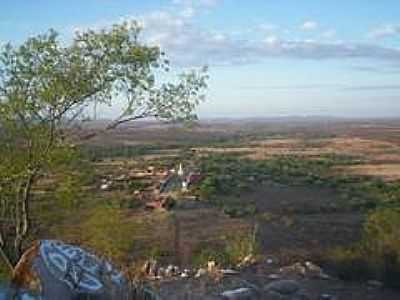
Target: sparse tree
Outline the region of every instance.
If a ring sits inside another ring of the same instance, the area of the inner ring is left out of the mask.
[[[10,266],[17,261],[22,252],[23,243],[30,231],[31,205],[34,198],[33,190],[40,176],[51,170],[52,163],[69,147],[69,127],[83,120],[88,110],[96,105],[114,105],[116,101],[123,101],[124,106],[117,118],[104,129],[111,130],[124,123],[152,116],[161,120],[175,121],[192,120],[196,117],[194,109],[204,97],[208,77],[206,69],[185,73],[178,78],[169,82],[164,74],[169,71],[169,63],[159,48],[145,45],[140,39],[140,27],[136,22],[113,25],[110,29],[97,31],[90,30],[76,34],[70,43],[61,42],[56,32],[52,30],[45,34],[30,38],[19,46],[6,45],[0,54],[0,245],[1,255],[9,257]]]

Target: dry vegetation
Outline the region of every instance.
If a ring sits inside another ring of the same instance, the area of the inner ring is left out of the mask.
[[[177,128],[123,128],[112,136],[99,136],[89,144],[82,145],[84,164],[80,164],[80,171],[85,171],[86,179],[78,193],[62,194],[57,197],[65,200],[48,203],[54,194],[54,178],[43,180],[41,189],[36,196],[42,199],[36,207],[47,216],[46,223],[37,228],[32,238],[57,238],[97,250],[101,254],[110,256],[121,265],[130,268],[149,258],[155,258],[164,263],[177,263],[183,266],[204,264],[208,259],[219,260],[221,264],[236,264],[252,242],[248,240],[257,224],[257,250],[262,256],[274,257],[283,264],[309,259],[319,262],[344,278],[362,278],[355,270],[362,267],[367,278],[375,278],[393,283],[398,269],[394,268],[390,277],[384,269],[387,264],[383,257],[396,257],[393,266],[400,265],[400,252],[396,232],[382,232],[380,220],[397,219],[395,210],[384,207],[400,207],[400,193],[397,188],[400,178],[400,152],[395,134],[400,130],[400,123],[384,126],[379,122],[374,126],[369,122],[337,123],[265,124],[238,124],[234,122],[203,125],[191,129]],[[191,189],[189,194],[174,193],[175,205],[172,210],[157,212],[145,210],[145,204],[136,197],[134,192],[155,184],[151,180],[147,183],[133,178],[108,190],[100,190],[102,179],[126,176],[135,169],[145,169],[149,166],[162,170],[176,168],[180,162],[199,168],[205,176],[202,182]],[[382,246],[370,241],[384,239],[384,247],[390,252],[382,252]],[[80,185],[71,181],[69,190]],[[73,197],[80,197],[78,202],[68,202]],[[236,242],[231,235],[242,237]]]

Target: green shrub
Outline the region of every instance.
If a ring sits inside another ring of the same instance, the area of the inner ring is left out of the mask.
[[[337,271],[340,276],[346,279],[368,279],[372,278],[380,280],[393,287],[400,287],[400,209],[379,209],[369,215],[364,227],[364,233],[361,241],[352,247],[347,249],[337,249],[329,254],[329,261]]]
[[[129,252],[133,246],[135,233],[137,228],[134,223],[128,220],[120,209],[102,206],[93,209],[89,217],[85,220],[81,226],[82,234],[83,244],[103,256],[111,258],[114,261],[118,263],[125,263]]]
[[[236,266],[244,260],[249,255],[255,257],[260,253],[260,248],[254,232],[241,232],[225,236],[222,243],[212,246],[207,243],[201,244],[198,248],[199,250],[194,252],[193,260],[193,264],[197,266],[206,266],[208,261],[214,261],[221,266],[226,267],[230,266],[232,267]]]
[[[8,268],[2,260],[0,258],[0,282],[5,281],[9,280],[10,272]]]
[[[135,192],[133,191],[139,190],[139,191],[147,187],[149,184],[139,180],[133,180],[129,182],[128,187],[128,188],[130,192]]]
[[[251,204],[245,205],[235,204],[231,205],[228,203],[223,206],[223,211],[224,213],[232,218],[237,218],[255,215],[257,211],[256,206]]]
[[[198,189],[198,193],[201,198],[204,199],[208,199],[216,194],[218,190],[218,182],[216,178],[212,176],[208,176],[205,180],[203,180]]]
[[[222,266],[225,266],[230,264],[229,258],[230,260],[230,258],[227,254],[227,253],[223,247],[219,246],[210,247],[210,246],[204,243],[205,244],[200,245],[197,251],[194,252],[192,261],[194,266],[201,267],[205,267],[209,261],[214,261],[218,264]]]
[[[230,265],[234,266],[242,262],[246,257],[250,255],[254,256],[258,255],[259,251],[259,245],[256,239],[255,232],[251,233],[233,234],[226,237],[226,246],[225,250],[229,259]]]

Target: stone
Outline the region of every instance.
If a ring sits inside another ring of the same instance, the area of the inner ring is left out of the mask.
[[[319,274],[319,278],[325,280],[329,280],[333,278],[331,276],[327,274],[322,272],[323,273]]]
[[[33,268],[36,258],[40,256],[40,242],[35,242],[21,257],[19,261],[15,267],[13,271],[12,280],[12,285],[16,287],[20,290],[28,290],[34,293],[40,293],[42,289],[42,284],[41,279],[38,275],[37,271]]]
[[[328,294],[321,294],[319,298],[319,300],[336,300],[337,298],[335,296]]]
[[[383,283],[379,281],[375,280],[371,280],[367,281],[367,284],[372,287],[376,288],[380,288],[383,287]]]
[[[328,275],[329,274],[324,273],[323,269],[309,261],[306,261],[305,264],[306,269],[306,273],[307,277],[311,277],[323,279],[327,280],[332,278]]]
[[[190,270],[186,269],[184,269],[182,273],[179,275],[183,278],[189,278],[190,276],[190,272],[191,274]]]
[[[121,300],[128,299],[129,295],[133,292],[131,286],[123,274],[112,265],[109,261],[102,259],[87,251],[75,246],[69,245],[59,241],[47,240],[43,240],[36,243],[29,249],[24,254],[14,270],[14,275],[12,279],[13,286],[20,291],[24,291],[26,295],[40,293],[40,299],[46,299],[69,300],[76,299]],[[22,292],[19,292],[19,299],[22,299]],[[24,299],[29,299],[27,295]]]
[[[264,299],[273,300],[287,300],[289,299],[285,296],[273,291],[268,291],[270,292],[267,292],[266,296],[268,296]]]
[[[268,278],[274,280],[281,279],[281,276],[277,274],[270,274],[269,273]]]
[[[285,275],[296,275],[305,276],[307,271],[306,267],[301,264],[301,263],[298,262],[294,264],[293,265],[280,268],[280,273],[284,274]]]
[[[232,269],[223,269],[219,271],[224,275],[236,275],[241,274],[237,271]]]
[[[216,268],[216,262],[214,261],[209,261],[207,265],[207,268],[208,272],[212,273],[215,272]]]
[[[251,265],[255,263],[256,261],[255,257],[251,254],[247,255],[238,265],[239,268],[245,267]]]
[[[33,292],[29,292],[25,290],[10,288],[12,287],[0,285],[0,300],[8,300],[12,299],[15,300],[42,300],[39,294]]]
[[[102,191],[106,191],[110,189],[111,185],[110,183],[105,183],[101,185],[100,188]]]
[[[159,274],[158,262],[155,260],[151,260],[149,266],[149,270],[148,274],[150,277],[154,277],[154,278],[158,276],[159,275],[158,272]]]
[[[170,277],[174,276],[179,272],[178,267],[171,265],[169,265],[165,270],[165,276]]]
[[[290,295],[294,294],[300,290],[300,286],[297,281],[291,280],[278,280],[280,281],[275,281],[270,283],[265,286],[264,290],[268,292],[273,292],[277,293],[281,295]]]
[[[307,261],[306,260],[305,265],[309,272],[310,271],[317,273],[321,273],[323,269],[309,261]]]
[[[306,295],[302,293],[298,293],[298,294],[293,295],[290,300],[310,300],[311,298]]]
[[[160,272],[157,261],[153,260],[149,260],[145,262],[142,268],[142,273],[146,276],[154,278],[158,277]]]
[[[221,294],[222,298],[226,300],[250,300],[255,299],[256,296],[254,292],[251,288],[238,288],[238,289],[226,291]]]
[[[158,270],[158,276],[161,277],[161,278],[165,276],[165,268],[164,267],[160,267]]]
[[[195,278],[199,278],[205,276],[207,274],[207,270],[202,268],[200,268],[197,272],[195,276]]]

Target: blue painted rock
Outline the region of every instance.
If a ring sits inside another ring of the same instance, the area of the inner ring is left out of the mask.
[[[130,286],[124,275],[113,266],[109,261],[102,259],[87,251],[81,248],[63,243],[59,241],[47,240],[43,240],[34,244],[31,248],[27,250],[14,270],[14,274],[12,282],[18,291],[27,291],[32,295],[32,299],[39,299],[34,295],[40,295],[40,299],[74,300],[77,299],[119,300],[132,299],[132,291]]]

